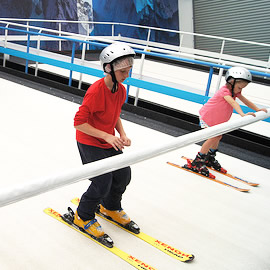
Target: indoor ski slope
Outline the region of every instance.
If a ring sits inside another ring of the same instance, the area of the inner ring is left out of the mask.
[[[182,263],[156,249],[148,244],[105,221],[99,220],[104,229],[113,239],[117,247],[159,270],[187,269],[194,270],[270,270],[270,171],[235,158],[219,153],[217,158],[231,173],[251,181],[260,183],[259,187],[251,187],[249,193],[242,193],[188,172],[166,165],[167,161],[183,164],[182,155],[194,157],[199,149],[199,145],[191,145],[132,166],[132,181],[124,195],[123,206],[130,217],[140,225],[142,231],[178,249],[194,254],[196,259],[190,263]],[[23,183],[74,167],[80,166],[81,162],[76,146],[73,119],[79,105],[0,78],[1,151],[0,160],[1,167],[0,188]],[[0,208],[1,221],[0,226],[0,270],[45,270],[63,269],[67,270],[104,269],[122,270],[135,269],[124,261],[87,238],[43,213],[44,208],[51,207],[62,213],[70,206],[75,209],[70,200],[81,195],[89,185],[89,181],[85,180],[35,197]],[[172,137],[123,120],[126,132],[132,141],[132,146],[123,150],[126,152],[145,148],[151,145],[158,145]],[[217,175],[219,179],[240,187],[249,187],[234,180]]]

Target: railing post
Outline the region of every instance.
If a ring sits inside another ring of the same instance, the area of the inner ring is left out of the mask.
[[[269,52],[269,56],[266,68],[266,71],[264,72],[269,73],[270,61],[270,54]],[[266,78],[265,76],[264,78]]]
[[[179,54],[181,51],[183,40],[184,35],[182,34],[181,33],[179,39],[180,37],[179,45]]]
[[[219,71],[217,82],[216,89],[217,92],[220,88],[220,85],[223,74],[224,68],[220,68]],[[226,65],[224,63],[221,65]]]
[[[220,87],[221,77],[222,79],[223,71],[225,69],[221,68],[220,68],[217,82],[215,91],[218,91]],[[223,51],[224,51],[225,41],[224,39],[223,39],[221,48],[220,53],[219,61],[221,61],[217,63],[220,64],[221,64]],[[224,63],[223,64],[224,66]]]
[[[89,23],[87,24],[88,27],[87,27],[87,37],[89,37],[90,34],[90,26]],[[90,43],[88,44],[88,50],[90,50]],[[87,47],[87,46],[86,46]],[[87,49],[87,48],[86,49]]]
[[[220,52],[220,56],[219,60],[221,60],[221,57],[223,53],[225,44],[225,40],[223,39],[221,48]]]
[[[143,78],[142,77],[142,74],[145,57],[145,54],[142,54],[141,59],[141,61],[139,73],[139,79]],[[134,102],[134,106],[137,106],[138,102],[139,95],[140,89],[141,88],[137,88],[136,93],[135,99]],[[149,43],[151,33],[151,29],[150,28],[148,29],[147,44],[144,50],[144,51],[148,51],[147,50]]]
[[[6,48],[7,47],[7,43],[8,29],[5,29],[5,38],[4,47]],[[4,54],[3,63],[3,67],[7,66],[6,65],[6,61],[8,57],[7,54]],[[9,24],[8,25],[7,23],[6,28],[8,28]]]
[[[210,70],[209,75],[207,86],[205,94],[205,96],[209,96],[209,92],[211,84],[213,74],[213,70],[214,72],[213,66],[210,66]]]
[[[72,46],[72,50],[71,63],[73,64],[74,63],[75,51],[75,44],[74,40]],[[72,68],[70,71],[69,82],[68,86],[69,85],[70,87],[72,84]]]
[[[86,48],[86,44],[87,43],[83,42],[82,51],[81,64],[83,67],[84,63],[85,57]],[[80,73],[80,77],[78,87],[78,89],[81,89],[82,79],[82,75],[84,74]]]
[[[29,54],[30,48],[30,33],[28,32],[27,37],[27,54]],[[30,60],[26,59],[25,70],[26,75],[28,72],[28,65],[29,61]],[[30,30],[26,30],[28,31],[29,31]]]
[[[130,85],[127,85],[126,96],[125,104],[126,103],[128,102],[129,93]],[[132,75],[132,67],[129,73],[129,77],[133,76]]]
[[[112,24],[112,37],[114,37],[114,35],[115,29],[114,24]]]
[[[60,38],[59,43],[59,51],[62,51],[62,45],[61,47],[62,42]],[[59,37],[61,37],[61,22],[59,22]]]
[[[37,48],[38,52],[37,53],[39,56],[40,50],[40,35],[38,35]],[[38,63],[36,60],[35,74],[35,76],[37,76],[38,70]],[[43,32],[41,31],[43,30],[39,30],[39,33]]]

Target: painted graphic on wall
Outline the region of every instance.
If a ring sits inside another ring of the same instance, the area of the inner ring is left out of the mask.
[[[0,15],[1,18],[25,18],[55,20],[69,20],[78,21],[82,22],[78,24],[70,23],[61,23],[61,30],[75,33],[95,35],[111,35],[112,31],[112,27],[108,25],[96,24],[90,22],[117,22],[177,30],[179,30],[178,5],[178,0],[84,0],[10,0],[5,1],[1,4]],[[124,36],[141,39],[146,39],[148,32],[142,28],[136,28],[125,26],[116,26],[114,30],[116,35],[120,34]],[[169,44],[179,45],[179,39],[177,34],[160,31],[151,31],[150,41],[165,42]],[[36,22],[31,24],[36,26],[54,29],[59,29],[59,24],[54,22]],[[46,43],[49,49],[55,49],[56,44]]]
[[[92,22],[94,21],[93,14],[93,5],[92,0],[77,0],[77,7],[78,21],[79,21],[83,22],[79,24],[79,29],[78,29],[80,34],[87,35],[91,34],[94,28],[94,26],[92,23],[88,23],[88,22]]]
[[[99,0],[93,0],[93,6],[95,15],[94,18],[95,21],[106,21],[120,22],[138,25],[142,25],[160,28],[179,30],[178,5],[178,0],[127,0],[123,1]],[[174,33],[168,33],[160,31],[151,31],[150,41],[165,42],[170,44],[179,45],[179,37]],[[142,39],[146,39],[148,34],[147,30],[140,28],[134,28],[121,26],[115,28],[116,34],[120,33],[124,36]],[[100,25],[99,27],[95,27],[95,35],[99,35],[102,33],[111,34],[111,27],[104,25]]]

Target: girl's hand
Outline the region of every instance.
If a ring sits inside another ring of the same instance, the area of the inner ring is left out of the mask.
[[[244,117],[242,116],[253,115],[251,116],[256,117],[255,113],[251,112],[249,112],[241,116]]]
[[[257,110],[258,111],[265,111],[263,112],[267,113],[267,109],[266,108],[262,108]]]
[[[249,112],[241,116],[251,115],[255,117],[256,117],[255,113],[251,112]],[[263,112],[267,113],[267,109],[263,108],[256,110],[259,111],[265,111]]]

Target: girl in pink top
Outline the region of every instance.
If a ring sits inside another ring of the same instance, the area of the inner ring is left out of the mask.
[[[268,111],[265,109],[260,109],[254,104],[242,95],[242,89],[248,85],[252,80],[251,73],[246,69],[242,67],[232,67],[227,72],[225,76],[226,84],[222,87],[217,92],[199,111],[200,117],[200,124],[202,128],[213,126],[228,121],[233,113],[233,109],[242,116],[249,115],[255,116],[255,114],[251,112],[245,114],[242,110],[240,106],[234,99],[238,98],[248,107],[256,111]],[[215,158],[219,143],[222,137],[222,135],[205,140],[200,151],[192,162],[189,161],[184,167],[191,170],[206,176],[209,177],[215,178],[206,167],[211,167],[224,173],[227,172],[219,163]]]

